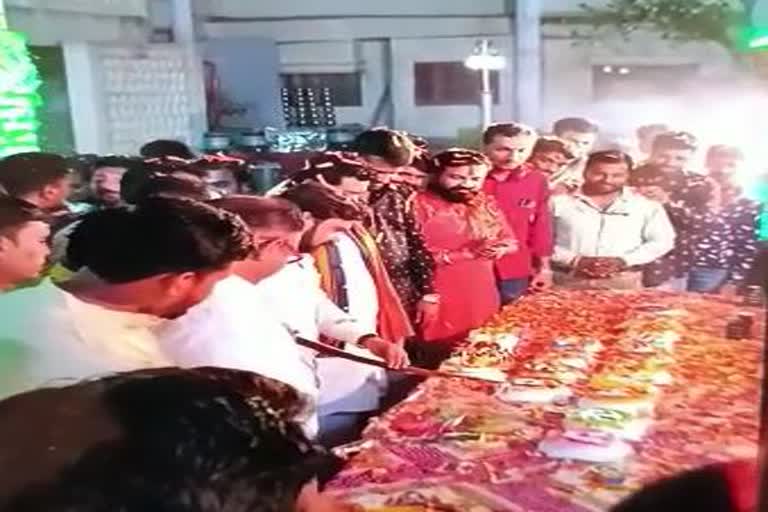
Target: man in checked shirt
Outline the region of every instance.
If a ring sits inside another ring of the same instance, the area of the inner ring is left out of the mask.
[[[413,163],[417,149],[406,134],[383,128],[375,128],[362,133],[356,139],[354,149],[373,171],[369,201],[372,212],[372,223],[371,230],[375,236],[391,280],[414,326],[422,330],[435,319],[439,308],[440,297],[435,292],[433,286],[434,260],[427,249],[413,213],[412,196],[413,188],[401,185],[399,175]]]

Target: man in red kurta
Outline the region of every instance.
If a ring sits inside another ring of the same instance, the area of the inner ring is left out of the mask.
[[[512,123],[492,125],[484,134],[485,153],[494,165],[484,186],[484,191],[495,198],[520,244],[519,250],[498,260],[496,266],[499,291],[504,304],[510,303],[523,295],[529,288],[542,289],[551,285],[551,275],[549,261],[552,251],[551,218],[548,205],[550,192],[547,177],[533,166],[527,162],[537,138],[535,130],[523,125]]]
[[[481,153],[469,150],[453,149],[438,154],[432,160],[432,174],[429,188],[417,194],[414,200],[414,211],[426,243],[436,262],[434,285],[441,301],[437,319],[422,330],[424,342],[439,342],[450,348],[454,343],[462,341],[469,331],[483,325],[499,310],[499,300],[494,273],[494,262],[515,251],[517,244],[493,198],[483,193],[481,188],[490,166],[488,161]]]

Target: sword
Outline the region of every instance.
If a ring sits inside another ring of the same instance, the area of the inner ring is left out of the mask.
[[[304,347],[311,349],[328,356],[340,358],[358,363],[416,376],[469,380],[497,384],[504,382],[503,380],[465,374],[461,373],[436,370],[431,370],[410,366],[398,369],[390,368],[386,362],[380,360],[368,358],[339,349],[332,346],[303,338],[299,336],[291,329],[296,343]]]

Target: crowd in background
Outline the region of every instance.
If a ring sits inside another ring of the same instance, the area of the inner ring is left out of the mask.
[[[584,118],[565,118],[546,136],[517,123],[491,125],[483,134],[482,148],[432,151],[423,139],[380,127],[360,134],[349,152],[319,152],[265,195],[254,194],[244,161],[224,155],[197,155],[179,141],[151,141],[134,157],[104,156],[82,166],[53,153],[23,153],[0,160],[0,394],[1,468],[0,493],[9,510],[340,510],[344,507],[319,495],[317,485],[339,462],[325,449],[356,439],[366,421],[403,397],[417,383],[381,369],[334,356],[334,349],[383,360],[394,370],[411,364],[436,369],[472,330],[485,324],[504,305],[550,288],[631,290],[649,287],[672,291],[736,294],[749,284],[758,254],[756,230],[762,207],[738,185],[745,157],[737,147],[707,147],[704,169],[691,168],[700,149],[694,135],[659,125],[641,127],[634,151],[595,150],[599,127]]]

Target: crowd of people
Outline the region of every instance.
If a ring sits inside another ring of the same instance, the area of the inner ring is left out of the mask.
[[[746,197],[737,179],[745,158],[737,147],[711,146],[702,169],[692,168],[699,148],[695,136],[660,125],[641,127],[633,154],[615,149],[595,151],[600,130],[587,119],[565,118],[547,135],[519,123],[495,124],[484,131],[481,148],[431,150],[423,139],[381,127],[360,133],[351,151],[318,153],[264,196],[251,193],[242,160],[221,155],[197,156],[179,141],[154,141],[141,148],[139,157],[99,157],[84,173],[61,155],[23,152],[0,160],[0,414],[0,510],[156,511],[343,510],[344,506],[322,497],[317,487],[340,462],[326,449],[356,439],[366,421],[416,385],[396,373],[335,356],[337,350],[383,360],[393,370],[412,365],[436,369],[474,328],[482,326],[505,305],[550,288],[628,290],[652,287],[679,292],[736,293],[747,285],[759,251],[755,232],[762,205]]]

